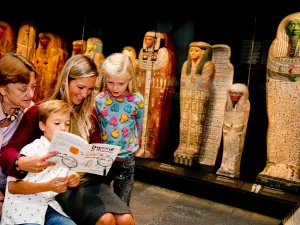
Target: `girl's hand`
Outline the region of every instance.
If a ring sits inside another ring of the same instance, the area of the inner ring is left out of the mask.
[[[28,156],[20,157],[18,161],[18,166],[20,170],[35,173],[37,173],[42,171],[49,166],[52,166],[56,164],[57,163],[53,162],[46,161],[50,158],[58,154],[58,152],[51,152],[43,156]]]
[[[72,187],[70,188],[78,186],[80,182],[80,177],[78,173],[74,173],[68,176],[67,177],[67,183],[68,187]]]
[[[63,177],[57,177],[59,178],[55,178],[48,182],[49,191],[53,191],[58,193],[62,193],[66,192],[67,188],[67,178]]]

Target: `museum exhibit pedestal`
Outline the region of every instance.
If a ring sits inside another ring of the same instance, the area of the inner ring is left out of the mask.
[[[275,188],[286,191],[294,193],[300,193],[300,188],[299,184],[288,183],[283,181],[277,180],[270,178],[259,176],[256,179],[256,183],[259,184],[266,186]]]
[[[135,179],[140,181],[157,185],[169,189],[207,199],[250,211],[269,216],[279,219],[283,219],[297,204],[300,200],[300,194],[289,192],[274,188],[223,176],[217,175],[212,167],[201,166],[201,168],[197,169],[178,164],[167,164],[152,160],[140,158],[136,158]]]

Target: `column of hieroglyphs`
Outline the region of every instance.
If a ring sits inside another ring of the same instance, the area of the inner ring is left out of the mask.
[[[227,92],[229,88],[232,84],[233,80],[234,69],[232,64],[230,63],[231,51],[230,47],[222,44],[213,45],[213,53],[212,60],[215,64],[216,71],[212,91],[212,95],[204,127],[203,137],[200,149],[199,164],[203,164],[213,166],[215,165],[216,160],[219,149],[222,136],[222,129],[223,125],[225,108],[227,96]]]

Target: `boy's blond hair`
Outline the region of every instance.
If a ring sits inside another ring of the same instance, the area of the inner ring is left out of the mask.
[[[68,104],[68,103],[62,100],[54,99],[52,100],[48,100],[40,104],[39,109],[39,121],[43,122],[45,124],[51,113],[56,113],[58,112],[66,114],[68,113],[71,114],[71,108]]]

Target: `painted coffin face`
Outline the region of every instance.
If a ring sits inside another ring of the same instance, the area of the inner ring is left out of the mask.
[[[286,28],[287,34],[290,36],[300,36],[300,21],[298,20],[292,20],[290,21],[289,21],[285,28]]]
[[[243,94],[244,93],[240,92],[229,91],[229,95],[232,101],[232,102],[237,103],[243,95]]]
[[[191,58],[192,59],[197,59],[201,57],[203,55],[204,51],[205,50],[202,50],[198,47],[190,47],[189,51],[189,55]]]
[[[94,43],[90,42],[88,42],[87,45],[87,50],[91,51],[93,49],[94,45]]]
[[[5,27],[0,27],[0,42],[1,40],[4,36],[6,29]]]
[[[83,48],[81,44],[74,44],[73,47],[74,52],[77,54],[81,54],[83,50]]]
[[[155,39],[154,37],[146,36],[145,39],[145,43],[147,47],[149,47],[153,46]]]
[[[45,47],[49,44],[50,40],[49,38],[45,37],[41,37],[39,40],[39,41],[41,45],[41,46]]]

